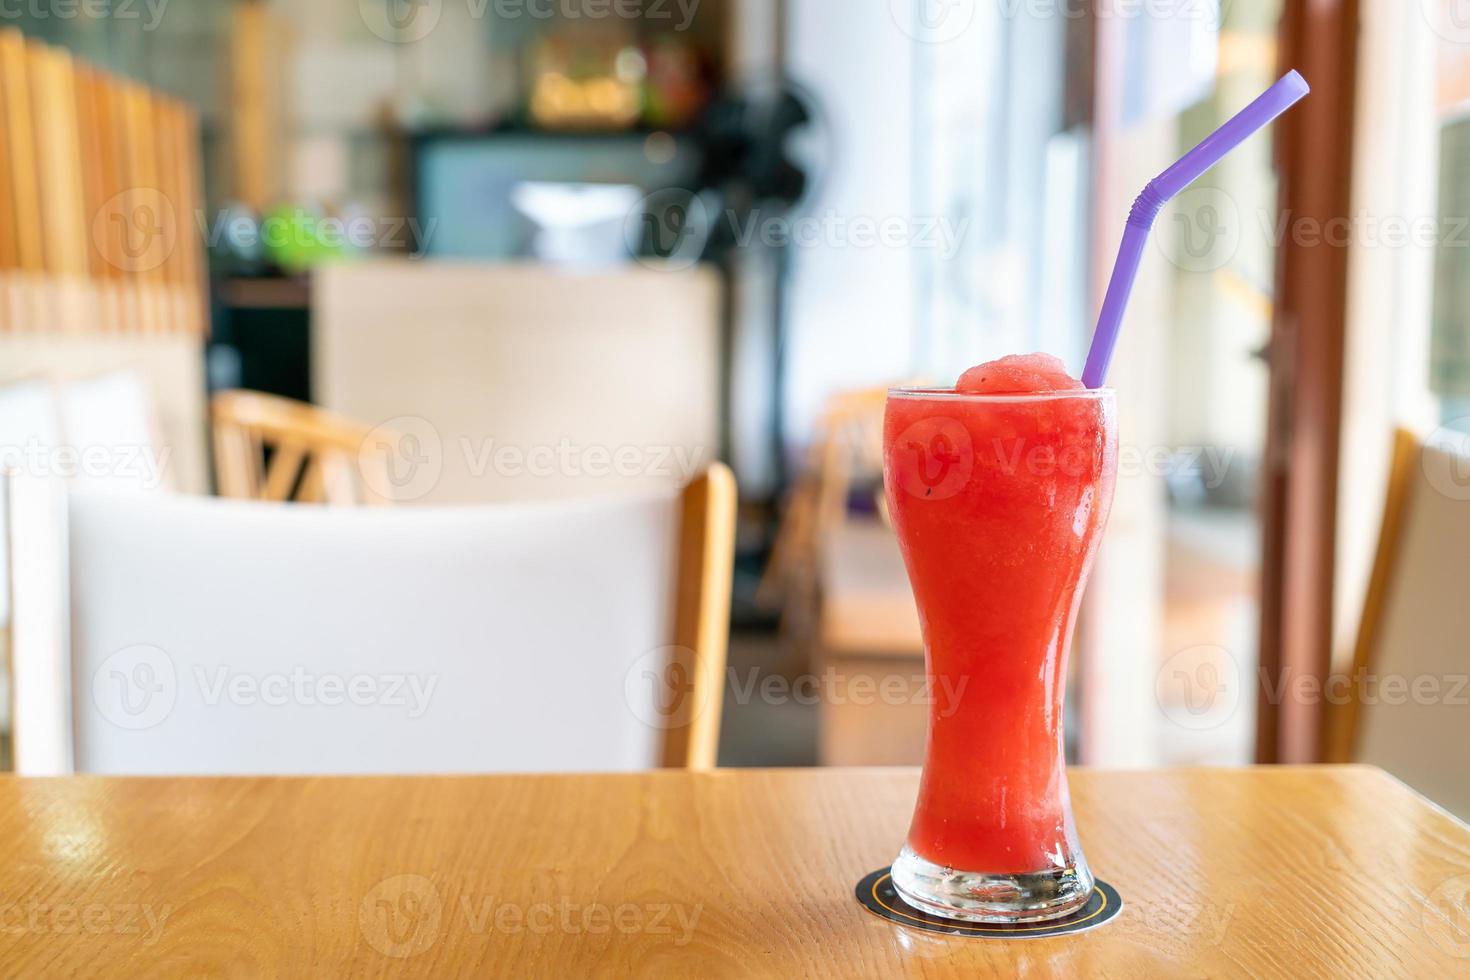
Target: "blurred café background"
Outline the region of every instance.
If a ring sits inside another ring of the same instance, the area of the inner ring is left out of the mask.
[[[1448,584],[1464,579],[1466,471],[1414,462],[1470,432],[1470,33],[1447,0],[1096,0],[11,0],[0,5],[0,427],[11,477],[59,479],[73,491],[260,497],[279,507],[509,507],[672,490],[722,460],[740,488],[718,761],[727,766],[918,764],[926,715],[920,628],[880,494],[883,388],[919,378],[949,384],[966,366],[1007,353],[1045,349],[1079,370],[1128,207],[1145,182],[1292,66],[1314,85],[1312,98],[1185,193],[1160,218],[1111,379],[1120,394],[1123,447],[1116,506],[1075,637],[1067,750],[1077,763],[1111,767],[1362,759],[1380,763],[1464,815],[1470,804],[1463,766],[1445,769],[1454,724],[1464,736],[1466,657]],[[4,765],[27,769],[21,718],[44,703],[81,705],[88,678],[25,659],[22,599],[39,587],[9,546]],[[74,766],[64,716],[37,751],[38,768]],[[1410,683],[1400,704],[1361,682],[1378,673]],[[181,612],[144,582],[139,595],[159,622]],[[1372,731],[1388,709],[1415,714],[1394,737]],[[64,618],[37,654],[66,660]],[[67,579],[64,549],[33,574]],[[564,650],[568,672],[596,652]]]

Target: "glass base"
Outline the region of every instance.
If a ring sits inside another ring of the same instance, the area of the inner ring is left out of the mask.
[[[1084,860],[1079,859],[1074,866],[1020,874],[1007,874],[961,871],[936,865],[919,856],[906,844],[891,869],[892,881],[899,894],[914,907],[947,918],[986,923],[1018,923],[1044,921],[1063,917],[1085,906],[1094,888],[1094,879]]]

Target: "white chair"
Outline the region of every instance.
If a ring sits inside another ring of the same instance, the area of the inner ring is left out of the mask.
[[[29,549],[30,527],[16,528],[13,534],[5,517],[11,475],[25,476],[28,486],[40,491],[46,482],[53,460],[54,447],[60,443],[60,426],[54,389],[47,380],[29,380],[0,386],[0,475],[7,479],[0,479],[0,534],[24,551]],[[10,686],[14,668],[7,653],[14,640],[11,612],[12,594],[17,591],[23,593],[34,586],[34,580],[12,582],[9,574],[10,548],[0,549],[0,734],[12,731]],[[38,637],[36,642],[47,644],[47,640]],[[40,681],[32,680],[33,687]]]
[[[158,453],[148,393],[141,379],[130,371],[117,371],[57,383],[49,376],[0,385],[0,473],[17,478],[0,487],[0,512],[10,512],[12,502],[25,519],[13,524],[0,518],[7,547],[0,549],[0,692],[0,734],[25,726],[31,733],[29,758],[46,771],[65,761],[68,738],[64,727],[47,721],[55,718],[50,706],[65,695],[68,683],[64,660],[56,655],[65,645],[64,622],[51,613],[12,623],[10,604],[59,608],[56,594],[64,567],[63,554],[51,532],[60,525],[61,486],[149,491],[165,486],[168,455]],[[9,647],[47,651],[45,655],[10,662]],[[15,705],[9,691],[12,679],[31,694],[26,703]],[[10,576],[11,552],[24,556],[25,576]],[[16,501],[7,499],[12,484],[21,495]]]
[[[314,274],[312,291],[313,391],[321,408],[399,431],[443,470],[432,484],[399,488],[394,501],[433,504],[516,502],[676,487],[714,459],[719,442],[720,288],[718,277],[703,265],[676,271],[629,266],[574,272],[537,263],[515,264],[386,259],[329,265]],[[547,465],[550,455],[573,451],[576,466]]]
[[[1470,739],[1470,647],[1464,627],[1466,564],[1470,547],[1470,437],[1457,446],[1424,446],[1410,432],[1398,432],[1380,540],[1361,620],[1352,683],[1344,688],[1354,696],[1334,716],[1328,744],[1328,761],[1357,761],[1382,767],[1461,818],[1470,820],[1470,770],[1464,758]]]
[[[0,444],[9,454],[15,446],[15,452],[32,442],[49,445],[58,441],[60,431],[59,410],[54,390],[50,382],[42,379],[34,379],[0,385]],[[0,465],[14,461],[0,456]]]
[[[172,485],[168,455],[159,451],[158,426],[146,387],[140,376],[128,371],[115,371],[58,384],[62,432],[69,447],[78,454],[72,485],[109,489],[140,490],[166,489]]]
[[[662,764],[702,768],[714,765],[727,630],[735,497],[730,471],[717,465],[682,491],[542,504],[441,508],[327,508],[160,495],[72,494],[68,505],[70,705],[52,705],[50,726],[69,730],[75,771],[140,774],[386,773],[642,769]],[[34,772],[48,763],[27,753],[29,731],[16,727],[17,769]],[[17,652],[19,658],[56,656],[44,650]]]

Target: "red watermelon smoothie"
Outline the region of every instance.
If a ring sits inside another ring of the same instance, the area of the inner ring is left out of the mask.
[[[910,903],[950,917],[989,922],[1035,921],[1063,916],[1087,903],[1094,882],[1077,841],[1068,795],[1063,748],[1063,708],[1068,650],[1078,607],[1112,500],[1118,456],[1113,392],[1087,389],[1049,355],[1010,356],[966,371],[954,389],[894,389],[888,396],[884,429],[884,468],[888,503],[921,618],[933,699],[920,790],[906,845],[893,867],[894,884]]]

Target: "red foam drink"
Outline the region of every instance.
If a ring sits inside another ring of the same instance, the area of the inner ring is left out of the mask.
[[[1054,357],[1031,355],[1005,358],[967,371],[952,390],[893,390],[888,399],[884,430],[884,466],[889,507],[921,617],[932,696],[923,777],[906,847],[894,867],[894,883],[909,901],[947,915],[984,921],[1025,921],[1063,916],[1085,902],[1094,885],[1073,828],[1065,773],[1062,724],[1068,649],[1079,603],[1110,507],[1116,470],[1116,424],[1111,392],[1085,390]]]

